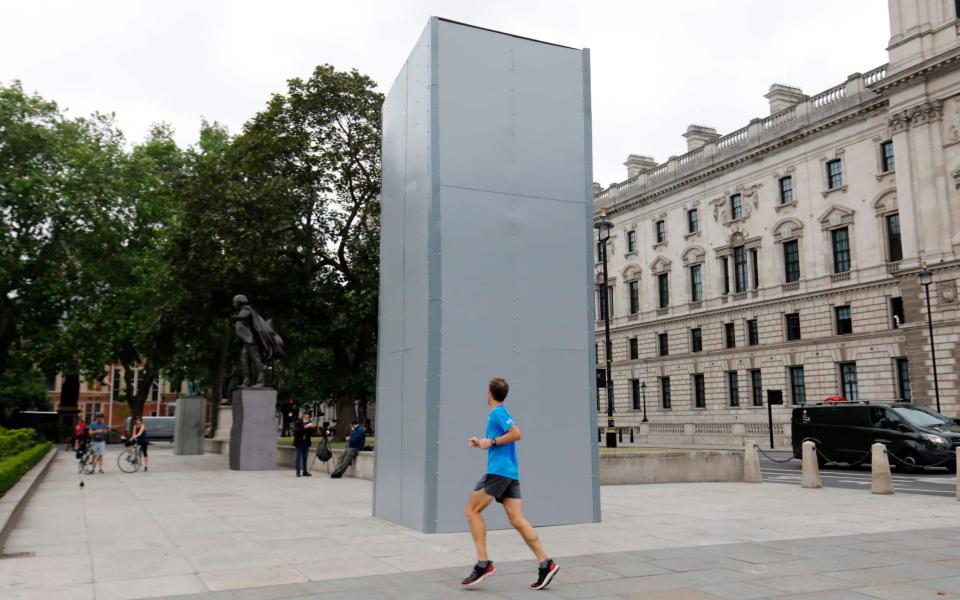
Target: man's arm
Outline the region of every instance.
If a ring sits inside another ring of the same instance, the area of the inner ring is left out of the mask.
[[[522,439],[522,434],[518,427],[514,425],[504,434],[496,438],[491,439],[485,438],[478,441],[477,447],[481,449],[487,449],[495,445],[503,445],[518,441]]]

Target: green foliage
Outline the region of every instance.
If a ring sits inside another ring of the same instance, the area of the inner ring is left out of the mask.
[[[0,426],[0,461],[30,448],[37,443],[37,434],[35,430],[31,428],[7,429]]]
[[[0,419],[4,419],[17,410],[49,410],[50,404],[43,376],[28,357],[20,352],[13,352],[7,361],[7,369],[0,373]]]
[[[43,442],[21,452],[8,458],[0,458],[0,497],[15,485],[20,478],[43,458],[53,445],[49,442]]]
[[[233,137],[217,123],[204,122],[196,147],[179,149],[168,126],[158,124],[144,141],[129,148],[109,116],[67,119],[54,103],[26,93],[18,82],[0,88],[0,417],[14,409],[41,406],[42,380],[37,370],[98,378],[104,364],[121,361],[129,377],[134,368],[144,368],[135,396],[128,377],[126,400],[136,416],[161,370],[174,379],[197,378],[219,397],[223,382],[233,375],[239,348],[228,319],[232,295],[244,292],[285,338],[288,355],[273,371],[280,398],[301,403],[332,400],[350,408],[356,398],[371,399],[374,387],[377,320],[381,97],[370,77],[322,65],[306,79],[295,78]]]

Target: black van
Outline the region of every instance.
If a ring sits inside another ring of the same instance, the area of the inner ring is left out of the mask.
[[[891,465],[906,472],[913,472],[927,466],[943,466],[956,473],[956,449],[960,444],[960,427],[955,422],[928,408],[908,403],[874,404],[860,403],[837,403],[831,404],[806,405],[794,408],[792,414],[792,438],[794,457],[801,458],[802,442],[809,440],[815,442],[818,450],[818,461],[821,465],[832,462],[856,465],[870,462],[871,445],[878,442],[886,445],[889,453],[897,457],[890,460]]]

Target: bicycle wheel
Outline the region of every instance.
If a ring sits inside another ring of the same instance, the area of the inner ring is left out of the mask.
[[[119,469],[123,472],[128,473],[133,473],[139,470],[141,465],[141,461],[138,453],[132,448],[125,448],[118,456],[117,460]]]
[[[95,456],[90,452],[85,452],[81,459],[81,468],[83,473],[88,474],[92,474],[94,471]]]

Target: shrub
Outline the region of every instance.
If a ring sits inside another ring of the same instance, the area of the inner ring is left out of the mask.
[[[0,496],[2,496],[31,468],[44,457],[52,446],[51,442],[43,442],[19,453],[4,460],[0,461]]]
[[[31,428],[11,429],[0,427],[0,461],[18,454],[34,446],[37,442],[37,434],[35,430]]]

